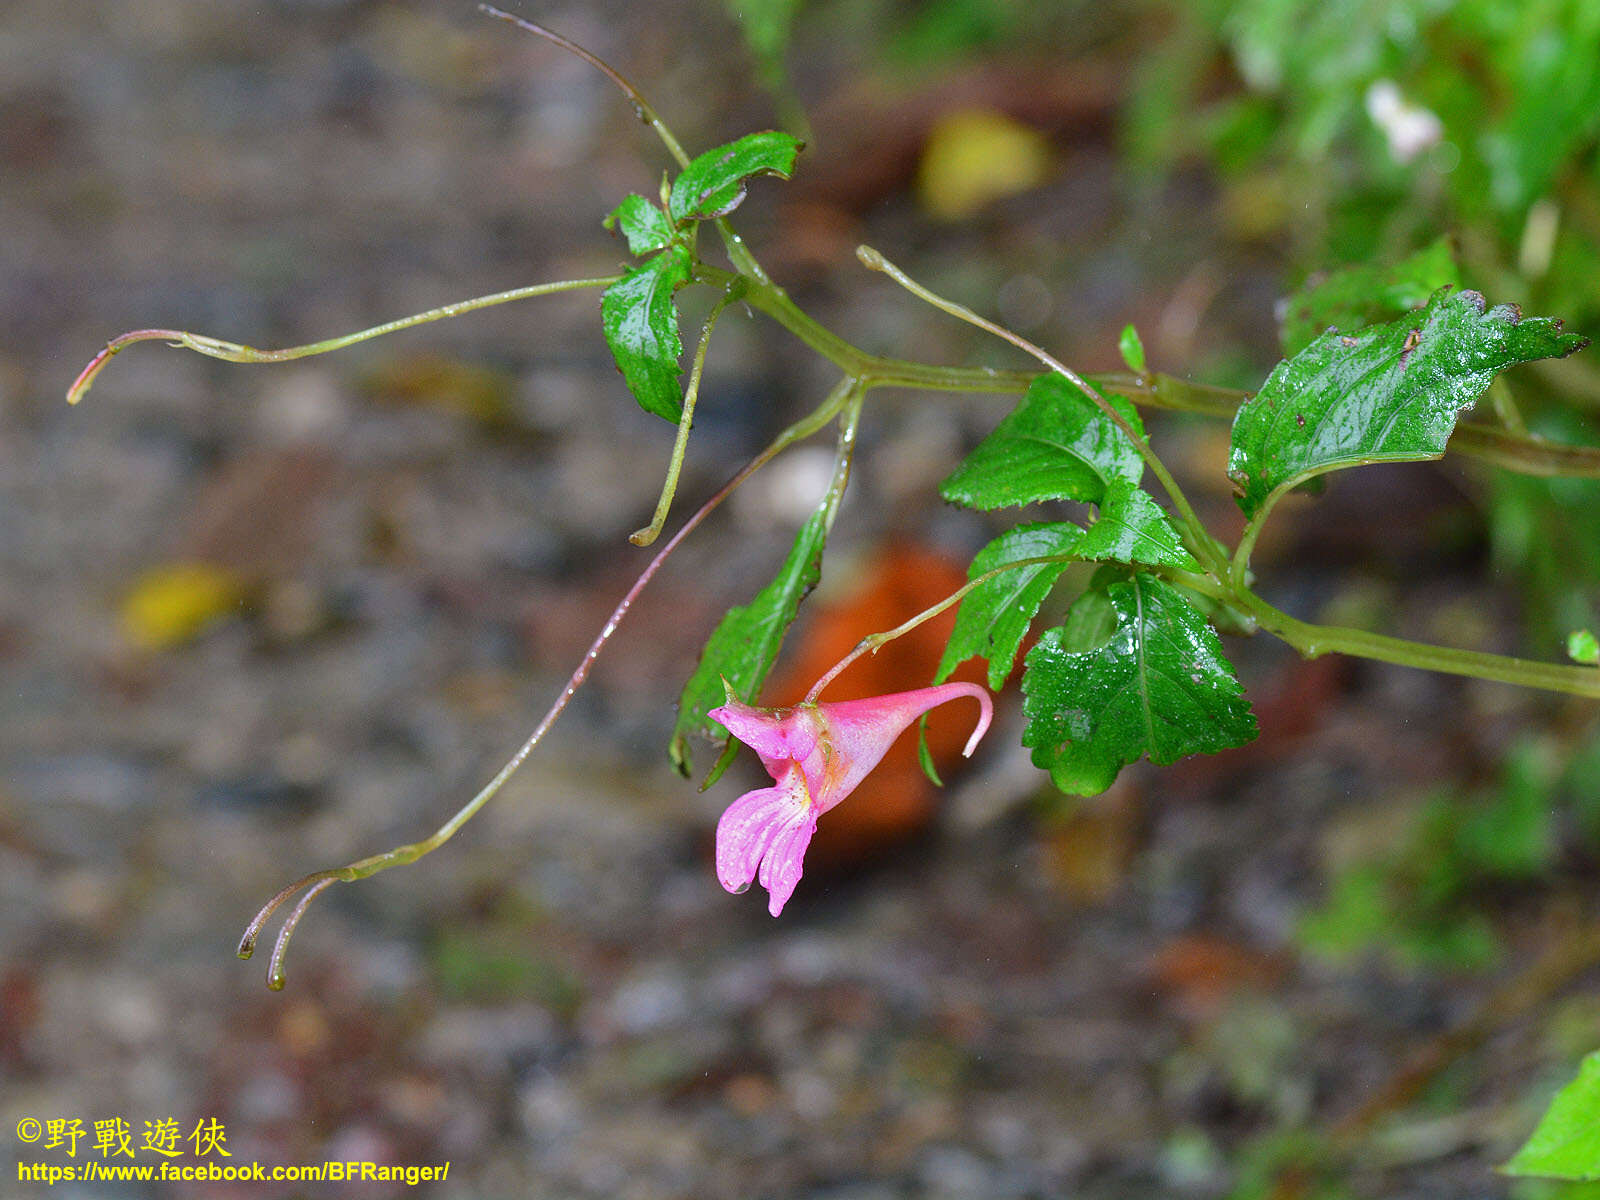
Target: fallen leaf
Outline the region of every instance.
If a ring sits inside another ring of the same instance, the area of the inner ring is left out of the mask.
[[[993,202],[1030,190],[1043,182],[1050,164],[1050,145],[1040,132],[993,109],[960,109],[941,116],[930,130],[918,171],[918,196],[925,210],[936,218],[953,221],[970,217]]]
[[[235,609],[244,598],[245,588],[237,576],[226,569],[206,562],[174,562],[148,570],[137,579],[121,605],[121,622],[129,638],[144,649],[161,650],[183,644]]]

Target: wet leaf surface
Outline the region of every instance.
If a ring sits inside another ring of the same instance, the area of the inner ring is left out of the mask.
[[[1109,481],[1118,479],[1137,484],[1145,467],[1138,451],[1123,432],[1070,382],[1056,374],[1043,374],[1034,381],[1024,399],[940,486],[946,501],[984,510],[1018,506],[1038,501],[1064,499],[1099,502]],[[1114,395],[1107,398],[1138,432],[1143,430],[1138,413],[1126,399]]]
[[[787,179],[792,175],[801,144],[793,135],[775,131],[766,131],[748,135],[728,144],[703,153],[692,160],[673,184],[669,201],[669,211],[674,221],[705,220],[723,216],[743,202],[747,180],[756,175],[775,175]]]
[[[1422,460],[1441,456],[1460,413],[1480,397],[1498,372],[1518,363],[1568,355],[1588,345],[1586,338],[1561,332],[1559,320],[1523,317],[1512,305],[1489,308],[1479,293],[1450,291],[1438,293],[1420,313],[1349,334],[1328,331],[1274,369],[1256,396],[1241,406],[1235,420],[1228,469],[1247,517],[1255,514],[1273,493],[1330,470],[1377,462]]]
[[[1071,624],[1047,631],[1027,656],[1023,687],[1028,724],[1022,741],[1063,792],[1092,796],[1110,786],[1122,767],[1147,755],[1157,764],[1167,764],[1185,756],[1242,745],[1256,737],[1256,723],[1218,638],[1201,615],[1170,586],[1143,574],[1103,589],[1116,624],[1101,644],[1072,638]]]
[[[688,282],[690,270],[688,250],[672,246],[626,274],[604,292],[601,305],[603,330],[616,362],[637,402],[646,411],[676,424],[682,411],[679,359],[682,351],[674,293]]]

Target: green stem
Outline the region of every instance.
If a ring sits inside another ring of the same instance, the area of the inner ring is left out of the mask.
[[[743,300],[753,309],[763,312],[840,369],[861,379],[865,388],[896,387],[977,394],[1023,394],[1039,372],[943,366],[872,355],[853,345],[810,317],[779,286],[753,281]],[[1544,477],[1600,478],[1600,448],[1552,443],[1533,435],[1519,436],[1480,421],[1460,421],[1449,443],[1452,450],[1522,474]],[[1095,386],[1123,394],[1147,407],[1196,413],[1231,421],[1240,404],[1251,397],[1249,392],[1195,383],[1159,373],[1108,372],[1086,376]],[[713,286],[728,287],[735,275],[703,263],[696,269],[696,278]]]
[[[664,482],[651,523],[630,535],[629,541],[640,547],[650,546],[657,539],[664,525],[677,487],[691,429],[710,339],[717,321],[733,298],[731,291],[719,298],[707,318],[693,359],[689,381],[685,391],[681,415]]]
[[[1460,422],[1450,440],[1450,449],[1527,476],[1600,479],[1600,448],[1551,442],[1533,434],[1522,436],[1479,422]]]
[[[776,287],[768,274],[726,218],[717,218],[714,223],[723,242],[730,259],[738,270],[756,283]]]
[[[1589,666],[1548,663],[1420,643],[1350,628],[1314,625],[1289,616],[1248,591],[1235,591],[1232,602],[1255,617],[1262,627],[1296,648],[1309,659],[1333,652],[1416,668],[1592,698],[1600,698],[1600,669]]]
[[[289,884],[264,905],[247,926],[238,947],[239,958],[250,958],[262,929],[275,911],[304,889],[305,894],[293,909],[277,939],[269,965],[267,984],[272,991],[284,987],[283,962],[290,936],[314,898],[334,882],[355,882],[396,866],[410,864],[444,845],[503,787],[544,738],[588,676],[591,667],[635,601],[675,548],[750,476],[788,446],[817,432],[844,410],[852,432],[860,406],[859,382],[847,378],[811,413],[787,428],[700,507],[656,554],[617,605],[554,702],[530,736],[488,783],[429,837],[338,867],[315,872]]]
[[[1039,372],[981,368],[949,367],[908,361],[869,354],[817,322],[776,285],[753,282],[741,299],[754,310],[765,313],[799,340],[846,373],[861,380],[863,388],[896,387],[981,394],[1023,394]],[[696,280],[722,289],[730,286],[739,276],[707,264],[698,265],[695,274]]]
[[[865,393],[858,379],[848,378],[840,385],[845,389],[840,407],[840,427],[834,462],[828,489],[823,502],[826,506],[824,533],[831,531],[849,481]]]
[[[814,320],[792,301],[785,290],[773,283],[751,279],[741,299],[752,308],[767,314],[816,352],[851,377],[863,379],[876,359]],[[724,290],[735,286],[741,276],[701,262],[695,269],[696,280]]]
[[[620,275],[602,278],[559,281],[529,286],[464,300],[351,333],[313,343],[285,348],[264,350],[186,331],[155,329],[131,331],[111,340],[84,368],[67,392],[67,402],[77,405],[112,358],[133,343],[156,340],[165,341],[176,348],[186,348],[207,356],[237,363],[256,364],[283,362],[323,354],[433,321],[451,318],[492,306],[533,297],[586,288],[606,287],[620,279]]]
[[[1278,487],[1268,494],[1260,506],[1248,521],[1230,562],[1228,577],[1230,586],[1237,592],[1245,591],[1249,565],[1254,547],[1268,518],[1283,495],[1292,488],[1292,483]]]

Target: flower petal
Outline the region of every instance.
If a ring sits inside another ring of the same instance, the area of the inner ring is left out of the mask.
[[[816,829],[816,812],[810,806],[797,825],[787,826],[777,831],[761,863],[759,873],[760,881],[769,893],[769,912],[773,917],[777,917],[793,893],[803,873],[803,856]]]
[[[725,704],[708,712],[708,716],[723,725],[733,736],[753,749],[765,760],[769,759],[789,759],[788,742],[780,717],[772,712],[729,699]]]
[[[733,802],[719,819],[716,836],[716,868],[718,879],[727,891],[737,894],[745,891],[756,878],[761,863],[777,833],[804,814],[798,812],[789,793],[780,786],[748,792]]]
[[[980,703],[979,721],[963,752],[970,756],[992,720],[992,702],[987,691],[975,684],[957,682],[902,693],[819,705],[831,751],[828,777],[820,788],[813,786],[812,794],[820,812],[825,812],[845,798],[879,762],[897,737],[916,719],[932,708],[960,697],[971,697]]]
[[[819,782],[821,757],[817,752],[821,734],[820,717],[813,705],[774,710],[758,708],[731,699],[721,707],[711,710],[708,715],[721,723],[739,740],[752,748],[775,780],[781,780],[793,762],[807,763],[807,778],[814,788]]]

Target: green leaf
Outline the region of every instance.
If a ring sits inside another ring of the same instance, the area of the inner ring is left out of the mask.
[[[1241,406],[1234,422],[1228,474],[1238,487],[1240,507],[1252,518],[1272,494],[1330,470],[1383,461],[1414,461],[1441,457],[1461,410],[1478,400],[1498,372],[1517,363],[1569,354],[1588,344],[1585,338],[1560,332],[1560,320],[1522,317],[1514,305],[1487,309],[1481,294],[1439,292],[1421,313],[1346,335],[1328,332],[1273,370],[1258,395]]]
[[[629,195],[602,221],[606,229],[620,228],[631,252],[636,255],[643,255],[665,248],[673,237],[673,228],[665,213],[655,204],[642,195],[634,193]]]
[[[1311,277],[1287,303],[1282,319],[1282,339],[1285,355],[1295,355],[1332,326],[1345,334],[1370,324],[1392,319],[1409,310],[1422,308],[1440,288],[1460,286],[1460,278],[1448,238],[1442,237],[1396,265],[1356,264]]]
[[[975,588],[962,600],[955,624],[933,682],[945,682],[959,664],[974,656],[981,656],[988,661],[988,680],[991,690],[999,691],[1011,673],[1019,646],[1044,601],[1069,561],[1032,564],[1005,572]],[[1033,558],[1072,553],[1083,532],[1076,524],[1061,522],[1024,524],[1001,535],[978,552],[967,572],[970,580],[1006,564]]]
[[[1588,665],[1600,665],[1600,641],[1590,629],[1572,631],[1567,638],[1567,654],[1575,662]]]
[[[1108,483],[1098,518],[1074,548],[1075,555],[1085,560],[1169,566],[1184,570],[1199,571],[1200,566],[1183,546],[1177,532],[1165,513],[1147,492],[1123,478]]]
[[[668,751],[675,768],[686,777],[692,771],[688,735],[705,731],[721,741],[728,737],[723,727],[706,715],[725,701],[724,678],[741,700],[753,703],[777,657],[784,636],[795,618],[800,604],[820,579],[820,563],[833,510],[831,498],[827,498],[801,528],[789,553],[774,579],[747,605],[730,609],[711,635],[695,671],[680,694],[677,718]],[[723,764],[705,784],[713,783]]]
[[[777,131],[766,131],[749,135],[700,155],[690,162],[673,184],[668,205],[671,218],[678,223],[690,220],[707,220],[722,216],[736,208],[744,199],[746,181],[753,176],[767,173],[789,179],[802,143],[790,134]]]
[[[1509,1175],[1592,1181],[1600,1178],[1600,1051],[1583,1058],[1577,1077],[1558,1092],[1527,1143],[1500,1170]]]
[[[943,781],[932,758],[932,754],[927,742],[926,735],[927,713],[919,720],[918,737],[918,757],[919,765],[925,775],[934,786],[943,788]]]
[[[1256,722],[1217,637],[1198,612],[1172,587],[1143,574],[1107,586],[1101,598],[1093,591],[1077,604],[1064,627],[1047,631],[1027,656],[1023,687],[1026,726],[1021,742],[1032,749],[1034,764],[1049,771],[1057,787],[1070,794],[1093,795],[1109,787],[1122,767],[1147,754],[1156,763],[1165,765],[1187,755],[1243,745],[1256,737]],[[1108,603],[1115,623],[1108,631],[1103,607]]]
[[[1058,644],[1063,651],[1074,654],[1097,650],[1106,645],[1116,633],[1119,621],[1118,613],[1105,591],[1109,585],[1125,578],[1125,574],[1116,568],[1106,567],[1096,572],[1089,587],[1070,608],[1059,632]]]
[[[1122,331],[1119,341],[1119,350],[1125,364],[1136,374],[1143,375],[1147,370],[1145,351],[1135,326],[1130,323]]]
[[[1118,479],[1137,484],[1145,467],[1137,448],[1109,417],[1060,374],[1048,373],[1035,378],[1023,400],[940,486],[944,499],[971,508],[989,510],[1065,498],[1098,504],[1109,481]],[[1127,399],[1113,395],[1107,399],[1142,437],[1143,431],[1138,413]]]
[[[603,330],[615,360],[637,402],[645,410],[676,424],[681,414],[680,369],[678,363],[682,348],[673,296],[690,278],[690,255],[686,248],[674,245],[627,273],[603,293],[601,305]]]

